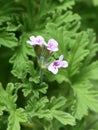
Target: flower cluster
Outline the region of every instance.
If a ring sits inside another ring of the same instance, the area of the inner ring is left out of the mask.
[[[39,35],[39,36],[34,37],[36,36],[32,36],[29,38],[31,39],[26,42],[29,44],[35,46],[41,46],[39,47],[45,46],[47,50],[48,50],[50,54],[59,50],[58,47],[58,43],[55,39],[51,38],[53,39],[49,39],[48,43],[46,43],[43,37]],[[58,60],[54,60],[53,62],[48,65],[48,70],[52,72],[53,74],[57,74],[58,73],[58,69],[60,68],[64,68],[68,67],[68,62],[63,60],[63,55],[61,55]]]
[[[48,42],[48,44],[47,44],[42,36],[38,36],[34,37],[36,36],[31,36],[29,41],[26,42],[29,43],[29,44],[34,46],[39,45],[41,48],[43,44],[44,45],[45,45],[48,51],[49,49],[50,53],[57,51],[58,51],[58,44],[56,40],[52,39],[51,38]]]

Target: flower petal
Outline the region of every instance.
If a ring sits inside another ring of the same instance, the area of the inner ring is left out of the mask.
[[[62,54],[59,58],[59,61],[62,61],[64,57]]]
[[[50,50],[50,52],[58,51],[58,44],[56,40],[52,39],[51,38],[48,42],[47,47],[48,50]]]
[[[53,74],[57,74],[58,72],[58,67],[57,69],[54,65],[54,63],[52,63],[48,66],[48,70],[52,72]]]
[[[30,40],[33,42],[35,42],[35,36],[30,36]]]
[[[61,68],[65,68],[68,67],[68,62],[66,61],[62,61],[60,66]]]
[[[28,44],[32,45],[34,44],[30,41],[27,41]]]

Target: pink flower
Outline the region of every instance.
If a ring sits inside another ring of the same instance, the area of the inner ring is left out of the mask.
[[[34,45],[38,45],[42,47],[42,45],[46,45],[45,41],[43,37],[39,35],[39,36],[34,37],[36,36],[31,36],[29,41],[27,41],[28,44],[32,45],[36,46]]]
[[[56,60],[53,62],[48,66],[48,70],[52,72],[53,74],[57,74],[58,72],[59,67],[60,68],[64,68],[68,67],[68,62],[67,61],[63,61],[63,56],[62,54],[59,58],[59,60]]]
[[[58,44],[56,40],[52,39],[51,38],[48,42],[47,46],[46,44],[48,50],[51,52],[49,53],[53,52],[58,51]]]

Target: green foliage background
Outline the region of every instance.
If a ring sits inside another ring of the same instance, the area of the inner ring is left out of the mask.
[[[98,35],[97,37],[98,29],[97,22],[98,4],[97,0],[86,1],[82,0],[17,0],[0,0],[0,83],[0,130],[97,130],[98,128],[98,86]],[[31,35],[42,35],[47,41],[50,37],[56,39],[59,44],[59,51],[51,56],[57,58],[63,53],[65,59],[69,62],[69,67],[66,69],[61,69],[57,75],[54,75],[46,69],[44,70],[43,81],[44,82],[40,82],[39,68],[40,68],[39,64],[38,64],[36,55],[33,47],[27,44],[26,42]]]

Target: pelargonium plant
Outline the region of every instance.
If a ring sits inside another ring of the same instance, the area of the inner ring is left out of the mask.
[[[81,26],[81,17],[73,10],[73,6],[75,6],[75,0],[9,0],[0,0],[0,130],[91,130],[89,129],[98,130],[97,120],[98,122],[98,55],[98,45],[94,31],[91,29],[87,29],[83,30]]]

